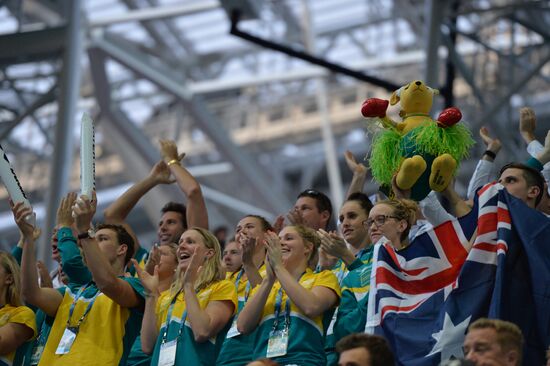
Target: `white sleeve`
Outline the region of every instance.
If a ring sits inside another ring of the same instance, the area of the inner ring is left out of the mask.
[[[532,140],[527,146],[527,151],[532,157],[536,158],[539,153],[544,149],[544,146],[537,140]],[[550,162],[549,162],[544,165],[544,168],[542,172],[542,173],[546,180],[548,182],[550,175]]]
[[[477,189],[494,180],[495,179],[494,166],[494,162],[489,161],[480,159],[470,180],[468,187],[467,195],[468,199],[473,199],[474,196]]]
[[[427,221],[435,227],[447,221],[454,219],[454,216],[448,213],[443,207],[436,196],[435,192],[431,191],[428,196],[419,202],[419,205],[422,212]]]
[[[527,151],[531,156],[536,158],[536,155],[542,151],[544,147],[543,146],[538,140],[532,140],[527,146]]]

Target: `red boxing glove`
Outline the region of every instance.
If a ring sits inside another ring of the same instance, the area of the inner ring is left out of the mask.
[[[362,105],[361,112],[364,117],[377,117],[382,118],[386,116],[386,111],[390,101],[377,98],[368,98]]]
[[[444,128],[449,127],[457,123],[461,120],[462,116],[462,115],[459,109],[455,107],[451,107],[442,111],[439,115],[437,119],[438,123],[439,126]]]

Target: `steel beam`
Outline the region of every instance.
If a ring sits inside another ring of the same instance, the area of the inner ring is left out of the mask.
[[[372,84],[383,88],[389,91],[393,91],[399,88],[399,85],[367,74],[361,71],[353,70],[343,66],[312,55],[311,53],[304,52],[285,45],[274,42],[251,34],[243,31],[238,28],[240,17],[240,12],[234,9],[231,19],[231,23],[230,34],[265,48],[274,50],[285,54],[328,69],[333,72],[348,76],[364,82]]]
[[[538,64],[534,66],[523,75],[514,85],[510,86],[505,94],[491,106],[487,108],[485,112],[477,121],[478,125],[491,118],[494,118],[494,115],[508,102],[511,97],[524,87],[527,82],[532,78],[537,75],[540,71],[550,60],[550,53],[548,53]]]
[[[185,86],[182,79],[173,73],[159,60],[150,61],[146,59],[144,55],[130,48],[125,44],[104,38],[98,38],[94,40],[94,45],[102,50],[113,59],[127,67],[137,74],[149,80],[162,89],[178,98],[186,107],[187,111],[193,116],[197,124],[214,143],[220,151],[235,167],[243,177],[257,193],[258,200],[266,203],[275,212],[286,212],[290,206],[290,202],[281,190],[280,186],[274,184],[275,178],[269,176],[261,166],[237,146],[232,140],[229,133],[225,129],[221,121],[211,113],[203,99],[199,97],[193,97],[189,90]]]
[[[0,141],[3,141],[19,123],[27,117],[33,115],[34,112],[43,106],[54,101],[56,96],[55,97],[55,92],[58,85],[54,85],[53,87],[44,94],[34,101],[22,114],[18,116],[12,121],[1,125],[0,136]]]
[[[202,0],[199,2],[186,4],[168,5],[148,8],[146,9],[138,9],[127,11],[123,13],[107,16],[100,19],[95,19],[90,21],[89,26],[93,28],[96,27],[103,27],[115,24],[139,21],[137,22],[152,20],[166,19],[210,10],[219,8],[219,2],[215,0]]]
[[[81,61],[83,38],[83,32],[81,16],[82,0],[74,0],[66,3],[68,20],[65,43],[65,51],[63,57],[63,68],[60,85],[60,105],[57,123],[55,127],[55,141],[50,173],[50,185],[48,190],[44,231],[38,247],[38,256],[48,267],[51,263],[51,249],[49,243],[51,230],[54,228],[57,209],[61,198],[68,190],[69,180],[71,171],[73,151],[73,134],[77,100],[79,99],[80,91]]]
[[[62,55],[68,36],[66,34],[67,27],[55,27],[37,31],[22,32],[3,35],[0,36],[0,50],[3,50],[0,54],[0,66],[9,65],[36,61],[40,61],[47,59],[57,58]]]
[[[449,34],[443,34],[443,44],[447,47],[448,51],[448,55],[453,63],[457,68],[464,79],[468,84],[471,88],[474,94],[478,99],[481,105],[485,105],[485,102],[482,91],[479,89],[475,83],[474,75],[468,66],[467,66],[462,57],[456,50],[455,45],[451,38]]]
[[[438,52],[440,44],[441,32],[441,24],[448,4],[448,0],[427,0],[425,12],[426,25],[424,38],[426,41],[425,47],[426,59],[424,74],[424,82],[434,88],[439,88],[439,57]]]

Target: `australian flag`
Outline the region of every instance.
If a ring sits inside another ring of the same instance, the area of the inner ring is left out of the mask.
[[[399,365],[437,365],[444,360],[463,357],[462,345],[469,324],[480,317],[496,318],[513,322],[520,327],[525,338],[523,365],[543,365],[545,348],[550,344],[550,219],[508,194],[500,184],[492,183],[480,189],[476,196],[473,210],[465,217],[445,223],[414,239],[407,248],[396,252],[389,243],[379,243],[375,249],[367,318],[366,331],[381,335],[388,339]]]

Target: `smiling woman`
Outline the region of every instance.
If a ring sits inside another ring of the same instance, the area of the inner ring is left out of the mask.
[[[405,199],[399,199],[397,200],[387,200],[376,203],[370,212],[369,217],[364,223],[369,230],[371,240],[374,244],[384,236],[397,250],[405,248],[408,244],[408,234],[412,226],[416,221],[416,214],[418,207],[414,201]]]
[[[207,230],[194,227],[181,234],[177,251],[178,265],[175,280],[170,289],[160,293],[159,288],[159,267],[155,268],[155,274],[151,275],[141,269],[137,269],[138,276],[148,292],[141,332],[143,352],[152,353],[151,364],[190,365],[214,364],[227,330],[227,326],[236,308],[237,302],[235,287],[231,282],[224,279],[220,258],[220,246],[216,238]],[[210,342],[213,338],[216,342]]]
[[[242,333],[247,334],[257,329],[254,358],[270,358],[281,364],[317,365],[326,364],[324,353],[324,333],[323,316],[337,305],[340,295],[340,288],[336,277],[330,270],[314,274],[308,266],[310,259],[314,257],[321,241],[313,230],[302,226],[290,226],[284,228],[278,236],[271,232],[266,237],[267,259],[266,275],[261,284],[252,291],[251,296],[239,316],[237,323],[238,330]]]
[[[36,334],[35,315],[30,308],[23,306],[20,295],[20,278],[19,267],[12,256],[4,252],[0,252],[0,348],[0,365],[11,365],[14,359],[16,350]]]

